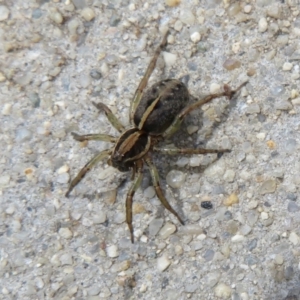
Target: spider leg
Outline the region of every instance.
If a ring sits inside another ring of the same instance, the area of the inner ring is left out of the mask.
[[[102,103],[96,103],[92,101],[92,103],[95,107],[101,111],[104,111],[109,121],[114,128],[120,132],[122,132],[125,130],[124,126],[120,123],[118,119],[106,105]]]
[[[183,154],[188,154],[186,155],[195,154],[199,154],[216,153],[220,153],[229,152],[232,150],[228,149],[210,149],[198,148],[194,149],[190,148],[164,148],[154,147],[153,150],[161,153],[170,155]]]
[[[142,180],[143,174],[143,164],[142,160],[137,160],[136,165],[133,170],[134,174],[134,177],[133,182],[127,194],[126,201],[126,221],[128,225],[131,237],[131,242],[134,243],[133,227],[132,222],[132,209],[133,197],[136,191],[140,185]]]
[[[166,47],[167,43],[167,37],[169,33],[167,31],[161,43],[157,48],[155,51],[154,55],[150,62],[142,80],[141,80],[137,89],[135,92],[133,99],[131,103],[130,112],[130,123],[133,124],[133,120],[134,114],[139,103],[142,97],[143,91],[144,90],[153,71],[156,65],[157,60],[162,50]]]
[[[80,171],[77,175],[71,182],[69,186],[68,190],[65,195],[67,197],[68,197],[70,193],[77,184],[81,181],[88,171],[90,171],[92,167],[93,167],[99,162],[111,154],[111,150],[105,150],[99,153],[90,160]]]
[[[221,93],[212,94],[207,96],[188,106],[183,109],[176,117],[170,126],[162,135],[164,138],[168,138],[172,136],[179,128],[185,116],[192,111],[213,100],[213,99],[221,97],[226,96],[230,99],[238,92],[248,83],[246,82],[242,83],[237,89],[232,91],[226,84],[225,89],[225,91]]]
[[[74,139],[81,142],[84,141],[95,140],[102,141],[106,141],[114,143],[118,140],[114,137],[109,135],[103,134],[92,134],[80,135],[76,133],[73,132],[71,133]]]
[[[159,183],[159,175],[157,169],[149,157],[144,158],[149,168],[153,183],[156,193],[159,199],[162,203],[164,207],[170,211],[173,215],[175,215],[182,225],[184,225],[184,223],[180,216],[178,214],[171,206],[165,197]]]

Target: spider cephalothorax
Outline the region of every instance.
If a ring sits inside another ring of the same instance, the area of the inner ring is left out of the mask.
[[[129,227],[132,244],[134,240],[132,221],[132,202],[134,194],[141,183],[144,163],[148,166],[156,193],[163,205],[172,213],[177,217],[180,223],[184,224],[182,219],[167,201],[159,184],[159,176],[157,170],[150,157],[150,152],[154,151],[169,154],[194,154],[217,153],[229,152],[225,149],[204,149],[200,148],[196,149],[160,148],[156,146],[161,140],[170,138],[179,128],[185,116],[193,110],[210,101],[216,98],[224,96],[230,98],[245,85],[245,83],[239,86],[235,91],[231,91],[229,87],[225,85],[224,92],[210,95],[203,98],[190,105],[188,103],[190,97],[187,88],[181,81],[174,79],[167,79],[154,84],[145,93],[144,90],[155,67],[157,59],[161,51],[167,44],[167,39],[168,33],[166,33],[162,42],[156,50],[143,78],[140,83],[131,102],[130,117],[131,128],[126,130],[124,127],[105,104],[101,103],[93,103],[100,111],[104,111],[109,121],[120,133],[119,138],[104,134],[96,134],[80,135],[72,133],[73,137],[78,141],[95,140],[106,141],[116,143],[113,148],[100,152],[85,165],[78,174],[71,182],[66,195],[68,197],[70,193],[92,167],[108,156],[108,163],[122,172],[133,170],[133,183],[127,194],[126,201],[126,221]]]

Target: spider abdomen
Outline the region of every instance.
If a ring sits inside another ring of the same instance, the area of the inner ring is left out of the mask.
[[[160,134],[168,128],[180,112],[187,104],[189,100],[189,94],[187,88],[181,81],[174,79],[167,79],[154,84],[144,93],[136,109],[134,116],[134,123],[139,129],[152,134]]]

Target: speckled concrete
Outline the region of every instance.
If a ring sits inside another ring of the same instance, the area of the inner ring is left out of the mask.
[[[300,299],[300,209],[299,205],[300,165],[300,107],[300,4],[298,0],[196,1],[191,0],[141,1],[102,0],[28,1],[15,0],[0,2],[0,140],[0,233],[0,299],[204,299],[265,300]],[[93,155],[111,146],[105,142],[77,143],[70,132],[118,134],[105,117],[92,105],[92,101],[106,103],[125,126],[129,126],[128,115],[130,102],[150,60],[166,29],[170,30],[167,47],[159,59],[149,84],[165,78],[181,78],[195,98],[222,90],[225,83],[233,88],[249,80],[238,96],[230,102],[224,96],[191,113],[178,133],[167,143],[182,147],[199,147],[232,149],[221,157],[214,155],[173,156],[153,155],[161,176],[161,184],[167,197],[186,222],[184,227],[164,209],[157,198],[147,169],[140,189],[136,192],[134,206],[135,245],[131,245],[129,232],[125,220],[125,197],[130,184],[130,174],[119,172],[103,162],[90,172],[72,192],[69,198],[64,197],[70,181]]]

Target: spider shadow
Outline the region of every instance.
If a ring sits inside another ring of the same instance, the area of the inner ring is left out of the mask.
[[[218,120],[215,120],[205,128],[203,123],[204,117],[204,112],[200,109],[193,111],[192,114],[187,116],[179,130],[174,135],[170,140],[161,142],[158,146],[162,147],[168,143],[172,143],[178,148],[213,148],[211,147],[206,147],[207,143],[211,138],[220,125],[226,123],[227,120],[232,109],[236,106],[239,93],[229,100],[229,104],[225,107],[218,116]],[[160,177],[161,186],[166,194],[166,185],[172,193],[172,197],[175,201],[177,210],[182,217],[183,215],[182,204],[178,204],[181,202],[178,196],[178,189],[168,186],[165,179],[168,173],[173,169],[181,171],[184,173],[194,173],[198,174],[203,173],[204,170],[219,159],[226,153],[210,154],[202,154],[205,155],[212,155],[216,157],[207,164],[191,167],[187,165],[182,167],[177,165],[176,163],[180,157],[190,157],[193,155],[182,155],[184,154],[172,155],[162,154],[157,152],[153,154],[153,163],[157,166]],[[187,127],[191,125],[195,125],[200,126],[196,133],[194,133],[187,138]],[[196,138],[199,132],[209,133],[205,136]],[[192,96],[192,103],[196,101],[196,97]],[[216,146],[215,149],[222,148],[221,146]],[[211,106],[216,108],[216,103]],[[219,99],[219,101],[224,101],[223,99]],[[163,214],[162,211],[158,214]]]

